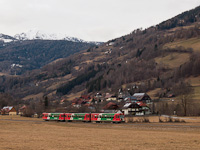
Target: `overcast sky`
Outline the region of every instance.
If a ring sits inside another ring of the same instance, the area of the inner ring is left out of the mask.
[[[145,28],[155,25],[180,13],[194,8],[200,5],[200,0],[0,0],[0,33],[12,35],[34,29],[45,31],[51,33],[64,33],[70,36],[81,38],[90,41],[106,41],[129,33],[135,29],[140,27]]]

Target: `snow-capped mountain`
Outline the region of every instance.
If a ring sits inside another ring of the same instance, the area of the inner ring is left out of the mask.
[[[0,41],[3,41],[5,43],[11,42],[14,41],[18,40],[8,35],[2,34],[0,34]]]
[[[81,39],[79,39],[74,37],[70,37],[64,34],[58,33],[60,34],[49,33],[42,31],[35,30],[31,30],[25,33],[17,34],[13,37],[19,40],[34,40],[38,39],[43,40],[64,40],[76,42],[86,42],[84,41]]]
[[[43,31],[35,30],[29,30],[28,32],[24,32],[19,34],[14,35],[13,37],[11,36],[6,35],[2,34],[0,34],[0,41],[3,41],[5,43],[14,42],[12,41],[17,41],[34,40],[63,40],[75,42],[80,42],[93,44],[98,45],[102,44],[102,42],[85,41],[81,39],[73,37],[67,36],[66,34],[58,33],[59,34],[52,33],[48,33]]]

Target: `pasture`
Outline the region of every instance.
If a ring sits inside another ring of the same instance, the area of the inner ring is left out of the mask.
[[[198,150],[200,146],[200,122],[182,123],[135,123],[127,124],[123,123],[119,124],[106,123],[100,124],[95,123],[53,122],[46,122],[41,119],[24,118],[18,116],[14,117],[6,116],[0,116],[0,150],[13,150],[22,150],[26,149],[33,150],[67,150],[98,150],[100,149],[109,150],[113,149],[118,150],[135,150],[139,149],[146,150],[171,150],[175,149],[178,150],[189,149]]]

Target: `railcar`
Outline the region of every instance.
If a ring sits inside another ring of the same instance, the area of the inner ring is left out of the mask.
[[[43,113],[43,120],[47,121],[52,120],[61,121],[65,121],[65,113]]]
[[[113,122],[115,123],[120,122],[124,122],[124,114],[120,113],[92,113],[91,116],[91,121],[94,122]]]
[[[89,113],[65,113],[65,120],[68,121],[83,121],[87,122],[91,121],[91,114]]]
[[[43,113],[43,120],[47,121],[51,120],[62,121],[74,121],[91,122],[113,122],[115,123],[120,122],[124,122],[124,114],[120,113]]]

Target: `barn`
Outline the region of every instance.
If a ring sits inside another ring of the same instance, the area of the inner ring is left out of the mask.
[[[16,109],[12,106],[6,106],[1,109],[1,114],[4,115],[17,115],[17,113]]]

